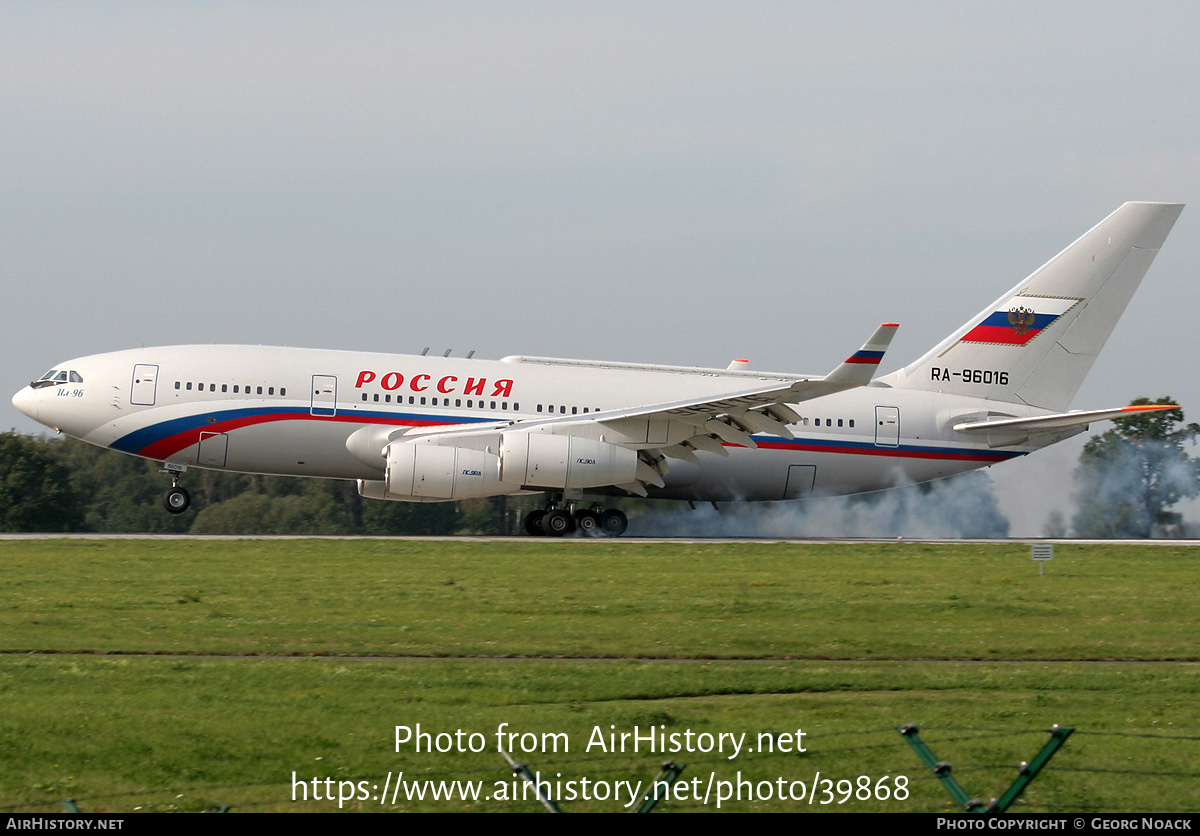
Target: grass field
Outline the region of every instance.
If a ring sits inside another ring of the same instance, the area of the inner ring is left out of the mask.
[[[1200,551],[1179,547],[1059,546],[1044,578],[1022,545],[837,544],[663,544],[580,541],[104,541],[0,542],[0,810],[55,810],[70,796],[85,810],[199,810],[230,803],[237,810],[339,809],[337,801],[312,801],[312,778],[333,779],[320,793],[355,792],[343,809],[537,810],[535,800],[373,800],[400,770],[408,779],[482,781],[485,793],[512,792],[511,774],[497,751],[496,728],[538,736],[521,759],[551,781],[648,782],[667,758],[688,764],[679,781],[710,802],[680,797],[661,803],[659,810],[715,809],[720,782],[784,783],[832,779],[812,800],[723,801],[729,810],[946,810],[950,799],[893,728],[912,721],[969,792],[986,799],[1000,795],[1058,722],[1078,730],[1017,805],[1027,811],[1200,810]],[[597,747],[595,735],[634,730],[744,736],[740,752],[611,752]],[[423,731],[478,733],[484,751],[421,752],[395,742],[395,727],[420,725]],[[891,789],[904,776],[907,799],[843,798],[862,776]],[[568,800],[567,810],[620,810],[629,799]],[[767,741],[793,748],[800,728],[806,752],[759,752]],[[310,801],[293,803],[293,771]]]

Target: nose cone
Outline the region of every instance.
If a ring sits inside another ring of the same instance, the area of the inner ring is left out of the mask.
[[[12,402],[15,407],[24,414],[36,421],[39,421],[38,412],[38,397],[36,392],[31,387],[26,386],[12,397]]]

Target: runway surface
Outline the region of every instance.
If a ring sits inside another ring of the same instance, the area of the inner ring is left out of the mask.
[[[572,537],[554,538],[519,536],[504,537],[486,536],[379,536],[345,535],[324,536],[312,535],[203,535],[181,534],[118,534],[0,533],[0,540],[153,540],[170,541],[205,540],[210,541],[231,540],[349,540],[382,541],[504,542],[553,544],[566,542],[583,544],[642,543],[680,543],[703,544],[742,543],[802,543],[806,544],[907,543],[954,545],[959,544],[1029,545],[1036,544],[1071,545],[1200,546],[1200,540],[1168,539],[1130,539],[1122,540],[1025,538],[970,539],[856,538],[819,539],[766,537],[760,538],[661,538],[641,537],[597,538]]]

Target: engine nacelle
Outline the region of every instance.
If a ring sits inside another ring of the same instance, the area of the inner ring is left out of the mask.
[[[505,483],[541,488],[575,489],[623,484],[634,481],[637,474],[637,454],[634,450],[602,441],[563,435],[529,432],[507,432],[502,434],[499,478]]]
[[[434,438],[410,441],[396,441],[389,444],[386,453],[385,498],[403,499],[416,497],[434,500],[475,498],[520,492],[520,485],[503,484],[500,479],[500,458],[496,453],[434,443]]]
[[[422,503],[445,502],[454,501],[451,499],[392,495],[387,491],[387,482],[383,480],[369,480],[357,479],[359,494],[365,498],[381,500],[399,501],[413,503]]]

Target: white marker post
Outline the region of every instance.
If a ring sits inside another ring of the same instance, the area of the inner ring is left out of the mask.
[[[1032,560],[1039,562],[1040,576],[1044,576],[1044,572],[1045,562],[1053,559],[1053,544],[1047,543],[1032,544]]]

